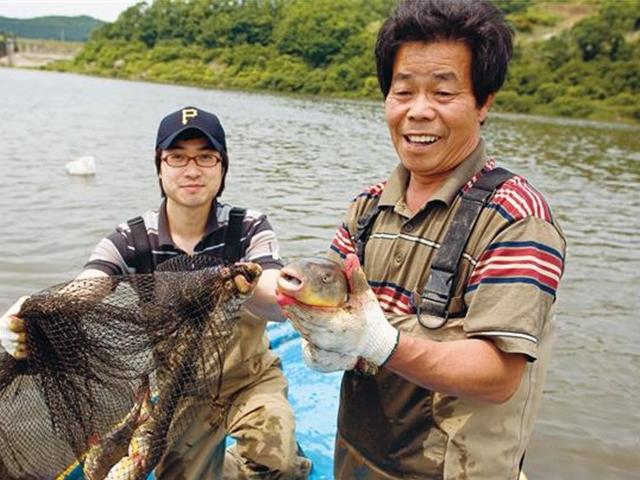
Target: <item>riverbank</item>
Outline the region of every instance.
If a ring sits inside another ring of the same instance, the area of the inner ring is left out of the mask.
[[[136,81],[264,93],[285,94],[317,98],[380,100],[381,96],[372,64],[363,82],[344,65],[332,65],[325,68],[311,68],[303,62],[288,55],[282,55],[269,46],[238,46],[227,48],[206,48],[198,45],[160,44],[148,49],[143,43],[118,41],[85,43],[46,40],[18,39],[18,52],[0,58],[0,66],[38,69]],[[530,95],[516,91],[528,86],[519,81],[516,90],[510,89],[509,81],[497,97],[494,111],[505,113],[523,113],[552,117],[636,125],[640,125],[640,96],[624,91],[609,96],[599,87],[598,98],[591,98],[588,93],[593,87],[585,74],[581,84],[571,88],[571,95],[562,93],[559,86],[548,83],[541,84],[537,92]],[[527,68],[527,82],[532,84],[541,82],[532,69]],[[511,75],[522,75],[523,66],[515,63]],[[631,68],[633,61],[618,67]]]
[[[0,66],[22,68],[42,68],[54,62],[61,61],[71,61],[82,48],[83,42],[72,42],[49,40],[40,40],[34,39],[18,38],[16,41],[17,47],[17,51],[8,53],[7,55],[0,57]]]
[[[321,74],[304,71],[294,76],[290,76],[291,66],[274,57],[273,64],[260,71],[253,69],[245,70],[241,62],[229,63],[211,59],[211,53],[204,57],[188,54],[193,48],[183,47],[185,53],[181,57],[154,63],[153,57],[162,56],[160,52],[142,49],[134,55],[124,53],[110,58],[110,65],[100,61],[82,62],[68,59],[47,64],[44,68],[51,71],[73,73],[103,78],[119,79],[171,85],[176,85],[281,95],[318,99],[381,100],[381,94],[375,77],[371,76],[360,89],[336,91],[315,86],[313,82]],[[584,97],[560,97],[552,102],[538,101],[530,96],[518,94],[511,90],[504,89],[498,94],[493,110],[504,114],[518,113],[558,119],[567,119],[635,125],[640,125],[640,101],[637,96],[625,93],[597,100]],[[225,58],[233,57],[226,53]],[[310,85],[304,84],[309,79]]]
[[[73,61],[52,63],[52,69],[117,78],[225,89],[286,93],[349,99],[380,99],[373,52],[377,33],[396,0],[289,0],[270,2],[256,0],[251,2],[212,3],[208,9],[195,8],[193,2],[181,1],[147,4],[141,2],[129,9],[114,22],[98,28]],[[636,73],[640,68],[640,41],[636,10],[629,0],[586,5],[583,0],[568,0],[564,2],[494,0],[517,32],[514,55],[506,82],[496,100],[497,111],[621,123],[640,124],[640,83]]]

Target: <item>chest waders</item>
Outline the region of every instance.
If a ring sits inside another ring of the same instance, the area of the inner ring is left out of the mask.
[[[135,249],[134,266],[136,273],[151,273],[155,270],[156,266],[153,261],[153,257],[144,220],[141,216],[126,221],[131,231],[134,249]],[[239,261],[242,256],[242,246],[240,241],[242,232],[242,224],[247,209],[233,207],[230,212],[228,224],[225,230],[224,239],[225,245],[222,258],[225,263],[233,263]]]
[[[435,425],[432,401],[432,392],[401,378],[385,369],[381,369],[376,376],[367,376],[351,371],[345,373],[342,384],[338,423],[341,437],[369,462],[391,475],[401,478],[430,479],[442,478],[447,435]],[[450,302],[455,288],[459,265],[464,249],[482,211],[497,188],[515,175],[503,168],[496,168],[483,174],[477,182],[461,196],[461,202],[435,255],[422,293],[414,292],[413,298],[418,322],[427,329],[437,329],[443,327],[450,317],[463,317],[466,312],[450,312]],[[356,252],[363,267],[367,240],[374,230],[374,223],[380,211],[377,197],[358,221],[357,231],[354,237]],[[436,428],[442,437],[436,444],[439,452],[425,452],[425,445],[432,445]]]
[[[133,244],[135,251],[133,265],[137,273],[153,273],[157,267],[154,263],[146,227],[143,217],[139,216],[127,221],[129,227],[131,232]],[[225,245],[222,258],[225,263],[233,263],[239,261],[243,254],[241,242],[242,225],[246,211],[246,209],[234,207],[230,210],[229,219],[224,235],[224,241]],[[150,302],[153,298],[153,288],[137,288],[140,298],[144,302]],[[133,281],[132,285],[137,285]]]
[[[224,235],[224,241],[225,245],[222,257],[224,263],[229,264],[234,263],[240,260],[244,253],[243,245],[241,244],[242,228],[243,221],[246,213],[246,209],[234,207],[230,210],[228,223]],[[152,273],[155,269],[153,262],[153,258],[145,224],[143,218],[139,216],[132,219],[127,222],[131,230],[135,252],[134,266],[137,273]],[[297,454],[301,457],[306,457],[306,455],[297,441]],[[150,301],[149,294],[146,292],[139,291],[143,301]]]

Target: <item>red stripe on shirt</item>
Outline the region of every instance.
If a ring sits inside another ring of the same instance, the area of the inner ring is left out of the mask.
[[[480,258],[468,282],[469,286],[476,285],[487,279],[524,277],[533,279],[555,291],[558,286],[563,266],[562,259],[543,250],[530,246],[525,247],[503,247],[486,250]]]
[[[350,253],[355,253],[355,248],[352,242],[348,232],[345,227],[340,227],[337,231],[333,239],[332,244],[341,254],[346,255]]]
[[[376,295],[383,309],[384,310],[390,313],[396,313],[409,314],[414,312],[410,298],[402,293],[390,287],[385,286],[383,287],[372,287],[372,289]]]
[[[522,177],[514,177],[502,185],[494,195],[490,201],[489,206],[499,206],[506,211],[513,217],[513,221],[528,217],[536,217],[551,223],[551,215],[550,210],[542,194],[536,190]]]

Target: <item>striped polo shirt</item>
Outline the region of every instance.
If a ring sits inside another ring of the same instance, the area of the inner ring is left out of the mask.
[[[490,338],[502,351],[526,354],[531,360],[536,359],[539,337],[550,314],[564,266],[566,241],[544,197],[523,176],[516,176],[500,186],[483,210],[465,248],[458,270],[450,310],[452,316],[465,317],[456,332],[449,331],[444,339],[479,337]],[[461,196],[486,172],[495,168],[495,161],[486,156],[482,140],[472,154],[457,167],[441,187],[418,212],[412,213],[404,201],[410,174],[400,163],[388,181],[369,187],[355,198],[342,225],[332,241],[330,256],[336,259],[355,252],[355,237],[358,219],[370,211],[372,199],[378,198],[380,210],[365,248],[364,271],[384,311],[390,315],[415,316],[414,293],[423,291],[432,262],[453,217],[461,204]]]
[[[279,269],[282,265],[279,255],[279,246],[273,230],[265,215],[255,210],[247,210],[243,221],[241,239],[241,260],[258,263],[265,269]],[[110,234],[99,242],[85,265],[84,269],[96,269],[111,275],[119,275],[135,273],[135,248],[129,225],[125,222],[120,225]],[[184,252],[175,245],[170,234],[164,199],[158,209],[145,212],[143,216],[152,253],[154,268],[159,264]],[[207,220],[204,235],[194,249],[194,255],[210,255],[221,259],[225,246],[224,237],[232,205],[215,202]]]

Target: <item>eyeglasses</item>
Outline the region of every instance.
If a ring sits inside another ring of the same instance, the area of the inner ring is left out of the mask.
[[[216,153],[202,153],[192,156],[181,153],[170,153],[162,158],[169,166],[178,168],[187,166],[190,160],[194,160],[197,166],[204,168],[214,167],[223,160],[220,155]]]

